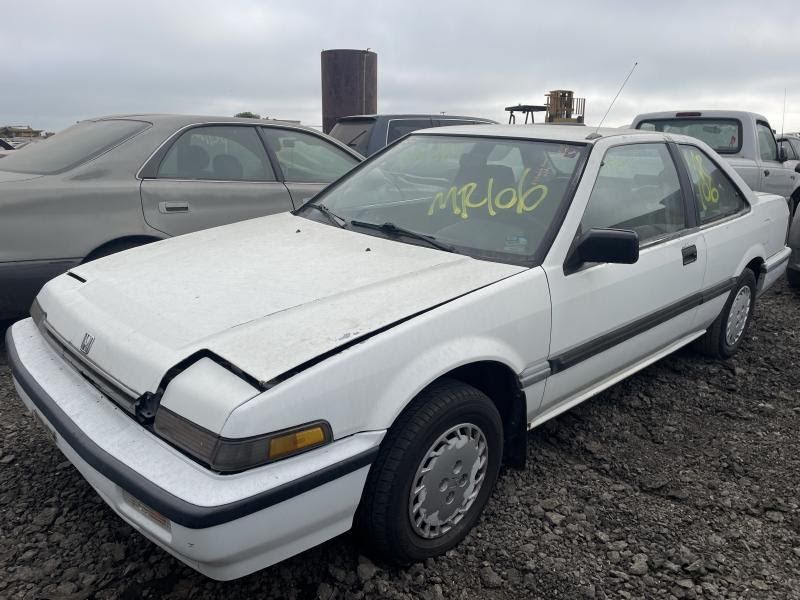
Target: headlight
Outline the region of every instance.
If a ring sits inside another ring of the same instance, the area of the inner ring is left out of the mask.
[[[268,434],[246,438],[224,438],[197,425],[162,406],[157,411],[153,428],[159,436],[208,465],[211,469],[221,472],[235,472],[259,466],[313,449],[328,443],[333,439],[330,426],[326,421],[318,421]]]

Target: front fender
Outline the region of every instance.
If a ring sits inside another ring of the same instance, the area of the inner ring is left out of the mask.
[[[543,269],[535,268],[518,274],[459,298],[391,328],[326,359],[246,402],[233,411],[224,426],[222,434],[227,437],[243,437],[272,431],[319,419],[329,421],[336,439],[363,431],[387,429],[418,393],[436,379],[458,367],[477,361],[492,361],[505,364],[517,374],[530,364],[546,360],[550,342],[550,295]]]

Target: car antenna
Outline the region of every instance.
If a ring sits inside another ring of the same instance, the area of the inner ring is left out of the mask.
[[[590,140],[596,139],[600,137],[599,130],[610,111],[638,64],[638,61],[636,61],[621,86],[617,93],[614,97],[609,106],[606,112],[594,132],[588,135],[585,139]]]
[[[782,138],[784,134],[785,114],[786,108],[787,88],[785,88],[784,91],[784,97],[783,110],[782,119],[781,134],[781,138]]]

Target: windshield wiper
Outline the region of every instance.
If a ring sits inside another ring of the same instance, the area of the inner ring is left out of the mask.
[[[454,247],[439,241],[433,236],[400,227],[391,222],[386,222],[379,224],[363,221],[353,220],[348,223],[352,226],[378,230],[390,234],[400,235],[419,240],[427,243],[432,246],[444,251],[451,252],[455,252]]]
[[[346,228],[348,222],[343,218],[330,211],[326,205],[310,202],[306,204],[301,208],[312,208],[317,210],[325,215],[331,223],[341,228]]]

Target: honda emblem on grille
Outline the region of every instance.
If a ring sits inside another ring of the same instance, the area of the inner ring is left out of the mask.
[[[88,355],[95,340],[93,336],[88,333],[86,333],[83,338],[80,346],[80,350],[83,354]]]

